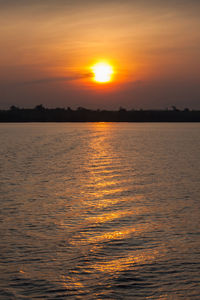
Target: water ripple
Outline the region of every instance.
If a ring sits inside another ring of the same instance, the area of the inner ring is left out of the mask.
[[[199,124],[119,124],[109,123],[69,124],[0,124],[1,147],[0,151],[2,172],[0,176],[1,188],[0,192],[1,200],[0,223],[1,242],[0,261],[0,299],[122,299],[199,299],[200,240],[199,213],[200,149]]]

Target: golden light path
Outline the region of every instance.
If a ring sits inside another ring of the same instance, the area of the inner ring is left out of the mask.
[[[105,62],[99,62],[92,66],[91,68],[94,75],[94,76],[93,80],[99,83],[107,83],[111,81],[114,72],[113,68],[109,63]]]
[[[65,288],[73,291],[78,289],[80,293],[90,292],[90,284],[94,274],[97,274],[99,280],[101,283],[106,276],[120,277],[123,272],[133,270],[137,272],[141,265],[153,263],[165,254],[166,250],[163,246],[158,249],[131,249],[127,241],[134,241],[141,238],[147,234],[151,228],[156,228],[157,224],[153,222],[151,224],[141,219],[138,223],[133,221],[141,218],[140,215],[146,215],[149,211],[147,207],[142,204],[145,202],[145,196],[141,193],[133,195],[125,192],[130,190],[129,183],[132,184],[132,180],[127,179],[126,172],[126,168],[129,167],[129,162],[125,163],[124,159],[119,155],[119,151],[110,142],[111,137],[117,130],[116,125],[109,123],[94,123],[90,128],[90,139],[88,145],[88,151],[84,159],[85,165],[87,172],[87,178],[84,177],[81,185],[80,196],[80,200],[77,207],[77,213],[74,211],[78,218],[82,217],[75,227],[72,235],[68,240],[69,245],[81,251],[85,256],[96,258],[93,260],[89,259],[75,268],[70,274],[63,275],[62,282]],[[106,249],[106,245],[119,244],[127,243],[127,249],[118,255],[111,253],[107,256],[103,254]],[[85,280],[80,274],[82,271],[85,275]],[[63,223],[62,226],[67,228],[67,224]],[[94,299],[100,299],[98,294]],[[125,167],[121,170],[121,164]],[[115,225],[111,225],[112,220]],[[132,220],[130,224],[128,220]]]

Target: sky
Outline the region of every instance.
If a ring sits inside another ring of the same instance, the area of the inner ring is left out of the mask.
[[[164,109],[173,106],[180,108],[200,109],[200,0],[194,0],[103,0],[99,1],[91,0],[0,0],[0,109],[6,109],[13,105],[27,108],[42,104],[46,107],[85,107],[95,109],[116,109],[123,107],[130,109]],[[91,72],[91,66],[104,60],[113,66],[114,71],[113,80],[105,84],[100,84],[94,81]]]

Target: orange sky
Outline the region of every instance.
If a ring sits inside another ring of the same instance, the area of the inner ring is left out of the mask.
[[[200,11],[200,3],[196,1],[174,1],[170,0],[164,5],[162,0],[114,1],[84,1],[54,0],[0,1],[0,36],[1,44],[0,67],[0,85],[1,91],[0,106],[4,108],[13,104],[26,107],[31,107],[41,103],[49,107],[64,106],[76,107],[81,106],[92,108],[117,108],[122,105],[131,108],[164,108],[173,105],[199,108],[200,84],[200,34],[198,29],[200,25],[199,15]],[[113,65],[115,72],[112,83],[100,86],[91,79],[91,65],[103,59],[108,61]]]

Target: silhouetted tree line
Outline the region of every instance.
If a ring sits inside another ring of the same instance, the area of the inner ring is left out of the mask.
[[[191,110],[187,108],[181,110],[173,106],[169,109],[163,110],[127,110],[121,106],[117,111],[105,110],[93,110],[79,107],[75,110],[71,109],[70,107],[66,108],[56,108],[52,109],[46,108],[40,104],[35,107],[30,109],[26,108],[20,108],[15,106],[11,106],[9,110],[0,110],[0,122],[200,122],[200,111],[196,110]]]

